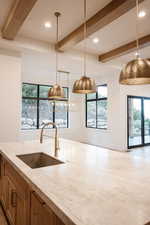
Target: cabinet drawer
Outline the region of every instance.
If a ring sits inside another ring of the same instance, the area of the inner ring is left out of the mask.
[[[32,193],[31,196],[31,225],[60,225],[64,225],[64,224],[54,213],[50,208],[46,206],[46,204],[41,200],[39,196],[34,193]]]
[[[28,192],[28,185],[22,178],[14,168],[15,167],[12,167],[5,159],[5,169],[4,173],[6,177],[7,175],[11,181],[12,179],[13,184],[17,187],[17,193],[21,198],[26,199]]]

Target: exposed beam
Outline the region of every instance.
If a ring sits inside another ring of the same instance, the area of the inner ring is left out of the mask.
[[[6,20],[3,26],[1,33],[3,38],[10,40],[13,40],[17,34],[23,23],[32,9],[34,5],[37,1],[38,0],[15,0],[10,11]]]
[[[105,26],[109,24],[124,14],[130,10],[135,7],[136,1],[134,0],[112,0],[111,2],[89,19],[87,21],[87,37],[94,33],[95,32],[101,29]],[[84,24],[83,24],[80,26],[60,41],[56,47],[59,51],[64,51],[72,47],[76,44],[83,40],[84,37],[83,36]],[[145,0],[139,0],[139,3],[143,2]]]
[[[101,55],[99,55],[99,61],[104,62],[106,62],[118,57],[134,51],[135,49],[136,51],[136,41],[132,41],[132,42],[126,44],[119,47],[108,52]],[[149,35],[142,37],[139,39],[140,48],[143,48],[149,45],[150,45],[150,33]]]

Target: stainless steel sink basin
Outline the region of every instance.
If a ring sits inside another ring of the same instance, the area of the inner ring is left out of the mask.
[[[56,165],[64,163],[63,162],[44,153],[40,152],[38,153],[34,153],[21,155],[17,155],[18,158],[20,159],[26,164],[33,169],[43,167],[51,166]]]

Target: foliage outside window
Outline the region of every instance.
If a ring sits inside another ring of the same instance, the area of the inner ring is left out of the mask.
[[[86,96],[86,127],[89,128],[103,129],[107,129],[107,85],[101,85],[97,87],[97,91],[96,93],[88,94]]]
[[[59,128],[68,128],[68,88],[64,88],[65,95],[65,99],[61,100],[57,102],[51,101],[47,98],[49,89],[52,86],[33,84],[23,83],[22,86],[22,114],[21,123],[22,129],[26,130],[31,129],[37,129],[42,128],[43,125],[48,122],[55,122]]]
[[[128,148],[136,147],[141,146],[149,145],[150,143],[150,98],[146,97],[138,96],[128,96],[127,99],[127,115],[128,135]]]

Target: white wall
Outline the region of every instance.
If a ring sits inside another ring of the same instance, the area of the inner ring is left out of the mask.
[[[122,150],[123,136],[124,131],[122,129],[122,121],[121,123],[122,117],[122,111],[120,106],[121,98],[120,100],[121,92],[121,88],[118,81],[118,70],[112,70],[112,72],[104,76],[97,79],[97,85],[106,84],[107,84],[108,88],[108,115],[107,113],[108,121],[108,126],[107,130],[103,130],[90,128],[85,128],[85,126],[82,126],[81,131],[82,134],[81,139],[82,142],[89,143],[95,145],[104,147],[116,150]],[[85,113],[83,113],[83,118],[82,118],[85,122]]]
[[[120,90],[120,86],[118,82],[118,69],[112,67],[110,68],[104,64],[102,65],[98,63],[97,58],[93,57],[88,59],[88,74],[92,74],[92,76],[96,78],[98,84],[108,84],[108,130],[102,130],[85,128],[85,96],[82,95],[72,94],[72,87],[74,80],[79,78],[81,76],[82,66],[83,65],[81,56],[74,54],[69,53],[60,55],[60,69],[65,70],[70,72],[70,97],[71,101],[75,101],[78,106],[78,112],[70,112],[69,121],[69,129],[60,129],[60,136],[66,138],[101,146],[109,148],[122,150],[123,136],[121,134],[119,138],[116,134],[124,133],[122,131],[121,119],[120,98],[121,94]],[[55,79],[55,58],[53,52],[47,53],[27,52],[22,55],[22,81],[24,82],[46,84],[53,84]],[[40,130],[32,131],[21,131],[21,139],[25,140],[39,138]]]
[[[19,139],[20,131],[21,99],[21,59],[18,53],[12,51],[8,51],[1,49],[0,50],[0,98],[1,102],[0,107],[0,142],[11,141],[16,141]]]
[[[108,129],[104,130],[85,128],[85,96],[72,94],[71,89],[74,81],[81,76],[83,67],[82,58],[81,54],[74,52],[69,52],[59,56],[60,65],[59,69],[69,71],[70,73],[70,100],[77,103],[77,112],[70,112],[69,121],[69,129],[60,129],[60,136],[66,138],[104,147],[116,150],[127,150],[127,95],[150,96],[150,85],[138,86],[122,86],[118,83],[120,70],[111,66],[111,67],[106,64],[100,64],[95,56],[89,56],[88,58],[87,69],[88,73],[96,79],[98,85],[107,83],[108,87]],[[1,70],[0,81],[0,95],[1,99],[0,122],[1,127],[0,132],[0,141],[30,140],[39,138],[40,130],[30,131],[22,131],[20,126],[21,118],[21,82],[25,82],[43,84],[54,84],[55,80],[55,55],[53,49],[49,52],[41,52],[25,50],[23,52],[22,57],[20,57],[13,51],[0,50],[0,66]],[[49,133],[53,134],[52,129]],[[63,83],[61,80],[61,84],[64,85]]]
[[[69,81],[70,89],[70,101],[77,103],[76,112],[69,112],[69,128],[65,128],[59,129],[59,135],[62,137],[74,140],[81,141],[81,133],[79,132],[84,121],[82,119],[83,114],[81,111],[82,103],[84,96],[72,94],[72,87],[74,80],[81,76],[82,66],[82,62],[79,55],[75,53],[75,54],[68,53],[66,54],[60,54],[59,59],[60,60],[59,69],[71,72],[70,73],[70,83]],[[51,85],[55,83],[55,53],[52,51],[48,53],[40,53],[33,51],[28,51],[23,53],[22,58],[22,82],[34,83],[41,84],[46,84]],[[40,130],[21,130],[20,140],[26,140],[39,139]],[[67,86],[67,78],[64,82],[61,78],[61,86]],[[55,134],[52,130],[48,130],[51,136]]]
[[[88,55],[87,70],[87,74],[96,79],[98,85],[107,83],[108,87],[108,130],[102,130],[85,128],[85,97],[81,95],[72,94],[71,90],[73,83],[76,79],[79,79],[83,71],[83,59],[81,53],[75,51],[71,52],[63,53],[59,55],[59,69],[71,72],[70,73],[70,99],[77,103],[77,112],[70,112],[69,123],[70,124],[69,129],[60,129],[60,136],[71,139],[116,150],[127,150],[127,95],[146,96],[150,97],[150,85],[138,86],[121,86],[118,81],[119,79],[120,68],[114,67],[113,63],[107,64],[103,64],[99,63],[96,56],[92,55]],[[47,44],[40,43],[33,44],[30,40],[27,44],[20,44],[19,47],[12,46],[13,51],[0,49],[0,66],[1,70],[0,79],[0,95],[1,99],[0,118],[0,142],[3,141],[30,140],[39,138],[39,131],[21,131],[21,82],[28,82],[42,84],[54,84],[55,80],[55,53],[53,47],[48,47]],[[21,57],[14,50],[15,48],[23,53]],[[10,49],[9,42],[4,44]],[[64,85],[62,81],[60,85]],[[47,132],[52,132],[52,130]]]
[[[150,85],[129,86],[123,85],[119,85],[119,77],[120,71],[116,70],[110,74],[107,74],[103,77],[97,80],[97,84],[103,84],[107,83],[108,87],[108,129],[106,130],[102,130],[82,127],[82,132],[81,141],[87,143],[112,149],[116,150],[125,151],[127,150],[127,96],[129,95],[150,97]]]

